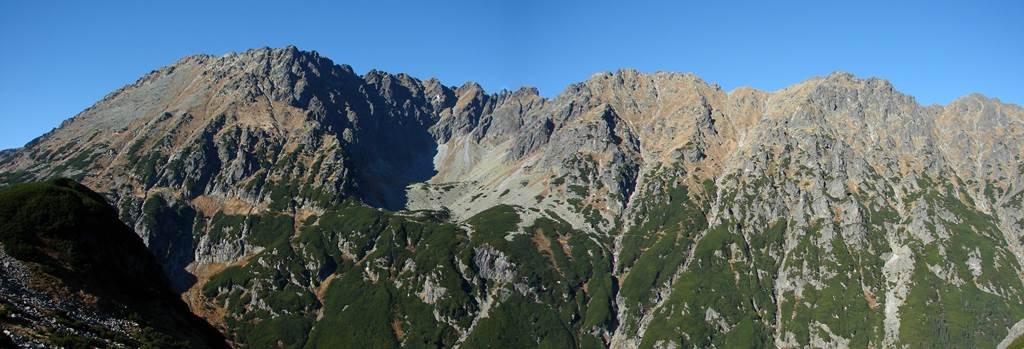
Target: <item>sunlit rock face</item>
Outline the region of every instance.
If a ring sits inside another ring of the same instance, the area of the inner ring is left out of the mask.
[[[743,347],[755,344],[782,347],[991,347],[1016,336],[1024,315],[1024,215],[1021,198],[1024,108],[973,94],[943,106],[922,106],[884,80],[834,73],[770,93],[744,87],[728,92],[691,74],[623,72],[597,74],[549,99],[530,88],[489,93],[473,82],[458,87],[374,70],[360,75],[317,54],[289,47],[217,56],[189,56],[112,94],[24,148],[0,153],[0,183],[13,183],[59,176],[71,177],[106,195],[144,240],[190,305],[242,346],[381,346]]]

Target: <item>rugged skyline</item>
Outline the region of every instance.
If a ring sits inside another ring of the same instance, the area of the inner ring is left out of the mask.
[[[184,56],[199,53],[221,54],[258,47],[282,47],[293,43],[351,65],[360,75],[372,69],[406,73],[419,78],[436,77],[449,86],[475,80],[490,92],[535,85],[542,96],[553,97],[570,84],[585,80],[594,72],[632,68],[645,73],[660,71],[692,72],[729,90],[745,85],[771,92],[835,70],[884,78],[925,105],[947,103],[975,91],[1020,105],[1024,102],[1024,90],[1019,88],[1024,69],[1018,62],[1024,54],[1019,38],[1024,36],[1024,3],[1012,0],[944,1],[907,0],[895,5],[888,1],[824,2],[810,0],[718,2],[571,0],[554,3],[534,0],[486,2],[462,0],[415,4],[400,0],[337,2],[312,0],[300,9],[286,11],[268,0],[207,2],[186,0],[167,6],[121,0],[100,3],[0,2],[0,47],[11,53],[0,57],[0,149],[19,147],[102,98],[104,94],[129,83],[155,67],[167,65]]]
[[[836,72],[772,92],[746,88],[727,91],[692,74],[627,70],[596,74],[549,99],[530,88],[492,93],[473,83],[453,87],[403,74],[371,71],[361,75],[322,56],[290,46],[214,56],[192,55],[148,74],[23,147],[0,154],[0,185],[67,176],[104,195],[146,244],[192,310],[220,328],[235,345],[253,347],[380,346],[719,347],[754,345],[785,347],[995,346],[1024,332],[1024,108],[980,95],[967,95],[947,105],[922,106],[884,80]]]

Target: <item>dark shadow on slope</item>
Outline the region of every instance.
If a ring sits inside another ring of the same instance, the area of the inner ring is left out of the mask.
[[[198,279],[185,268],[194,261],[195,242],[192,231],[196,213],[191,207],[187,206],[170,204],[157,194],[147,199],[143,205],[143,222],[149,235],[148,242],[148,248],[157,259],[168,278],[173,289],[179,293],[187,291]]]
[[[426,91],[422,82],[402,74],[394,75],[377,71],[371,71],[362,76],[358,75],[348,65],[338,65],[316,54],[306,54],[298,68],[304,72],[298,74],[305,83],[292,102],[294,106],[308,111],[311,120],[321,125],[323,131],[341,140],[345,159],[345,194],[352,194],[371,206],[393,210],[403,209],[408,201],[405,190],[408,185],[428,180],[436,174],[432,159],[437,153],[437,143],[428,130],[437,120],[438,108],[449,108],[454,101],[451,91],[446,90],[448,104],[436,105]]]
[[[424,128],[422,131],[404,130],[401,134],[385,135],[368,147],[364,147],[354,156],[358,189],[364,200],[370,205],[394,211],[404,209],[408,201],[406,189],[411,184],[427,181],[437,173],[432,160],[437,153],[437,144]]]
[[[436,112],[433,105],[427,101],[419,83],[401,75],[394,75],[371,71],[363,77],[365,84],[361,91],[366,94],[365,100],[350,101],[349,107],[359,116],[348,125],[354,132],[352,139],[350,157],[358,194],[367,204],[391,210],[399,210],[405,208],[407,201],[406,187],[412,184],[427,181],[436,174],[432,160],[437,153],[437,142],[429,130],[436,121]]]
[[[19,260],[37,265],[33,272],[52,276],[55,284],[40,284],[41,290],[65,297],[65,290],[92,301],[87,306],[104,313],[138,320],[142,326],[154,329],[163,336],[186,341],[186,347],[226,347],[223,336],[204,320],[195,315],[171,288],[154,257],[135,233],[118,219],[115,211],[102,196],[71,180],[57,179],[52,181],[17,185],[0,190],[0,243],[9,255]]]

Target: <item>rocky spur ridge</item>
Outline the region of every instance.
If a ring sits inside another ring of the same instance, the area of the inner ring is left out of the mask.
[[[360,75],[313,52],[287,47],[216,56],[193,56],[156,71],[113,94],[41,138],[0,158],[0,182],[11,183],[60,175],[73,177],[107,196],[141,236],[189,302],[243,345],[308,346],[371,338],[395,345],[449,346],[479,342],[529,309],[550,329],[517,327],[519,337],[547,343],[617,347],[730,346],[754,343],[770,346],[982,346],[998,344],[1021,317],[1022,251],[1021,199],[1022,107],[971,94],[944,106],[922,106],[886,81],[836,73],[772,92],[746,88],[726,91],[691,74],[622,71],[597,74],[549,99],[530,89],[488,93],[472,82],[453,88],[438,81],[376,71]],[[342,334],[321,329],[350,324],[353,297],[373,306],[380,318]],[[977,326],[957,325],[981,315],[987,321]],[[833,318],[834,313],[858,314],[857,321]],[[288,332],[268,331],[268,327],[288,323]]]

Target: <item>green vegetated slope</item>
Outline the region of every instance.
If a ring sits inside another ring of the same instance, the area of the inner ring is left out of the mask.
[[[790,214],[774,220],[751,219],[744,211],[777,194],[764,189],[765,179],[749,179],[735,190],[723,190],[720,195],[736,212],[711,225],[689,251],[688,260],[663,296],[649,302],[657,306],[643,332],[631,332],[642,337],[641,347],[657,347],[672,343],[686,347],[717,347],[822,346],[830,343],[853,347],[877,347],[897,343],[915,347],[993,347],[1007,335],[1007,329],[1024,317],[1024,298],[1017,259],[1011,253],[994,217],[974,209],[967,195],[951,184],[922,178],[913,192],[904,198],[903,206],[922,210],[920,214],[901,215],[878,199],[878,193],[892,192],[893,188],[871,188],[869,184],[843,197],[833,198],[834,216],[795,223]],[[622,295],[628,300],[632,272],[625,278]],[[663,262],[676,263],[669,258],[660,258]]]
[[[252,254],[198,284],[199,293],[224,314],[210,320],[221,323],[231,341],[241,347],[496,347],[598,348],[613,345],[618,337],[630,339],[640,347],[685,346],[749,347],[847,345],[852,347],[883,346],[889,340],[915,347],[995,346],[1024,315],[1017,261],[1007,250],[994,217],[976,210],[955,185],[923,178],[903,203],[936,218],[920,224],[876,198],[895,188],[865,186],[833,199],[835,216],[804,221],[787,218],[770,219],[742,212],[773,193],[769,183],[783,178],[732,178],[695,187],[676,180],[687,175],[675,173],[645,191],[639,214],[645,217],[616,235],[579,232],[555,213],[504,205],[494,206],[461,223],[452,222],[444,211],[390,212],[351,201],[299,220],[286,210],[244,215],[215,214],[210,218],[159,199],[144,204],[146,219],[189,227],[198,239],[236,240],[255,247]],[[107,208],[100,197],[69,181],[14,186],[4,191],[4,202],[19,202],[21,206],[4,206],[4,214],[15,213],[61,226],[91,227]],[[28,241],[49,233],[26,234],[25,218],[6,220],[4,242],[9,254],[22,259],[49,258]],[[88,259],[118,245],[60,242],[66,245],[50,274],[67,277],[65,268],[89,268]],[[709,219],[714,200],[728,203],[733,212]],[[23,199],[36,191],[61,198],[55,201]],[[108,282],[96,286],[147,284],[142,281]],[[895,314],[886,313],[887,301],[898,304]],[[41,204],[56,209],[23,211]],[[98,253],[79,253],[94,246]]]
[[[299,231],[284,230],[275,238],[264,238],[251,217],[235,219],[235,223],[249,228],[251,243],[264,247],[244,263],[225,269],[202,286],[202,294],[226,311],[224,321],[231,339],[247,347],[450,347],[460,343],[468,347],[602,347],[598,329],[608,329],[614,321],[611,261],[604,242],[575,230],[553,213],[522,228],[518,207],[496,206],[477,215],[461,226],[428,215],[400,215],[349,202],[307,219]]]
[[[121,222],[102,196],[69,179],[58,179],[45,182],[16,185],[0,190],[0,242],[6,259],[2,277],[3,294],[0,298],[0,323],[9,335],[28,339],[29,343],[70,347],[104,347],[113,345],[152,347],[225,347],[224,339],[214,328],[192,313],[171,289],[159,266],[139,237]]]
[[[443,212],[394,213],[351,202],[307,218],[295,232],[290,216],[269,214],[244,217],[215,216],[203,224],[227,231],[247,231],[248,242],[264,248],[243,263],[224,270],[202,286],[203,294],[226,311],[224,322],[234,342],[250,347],[452,347],[608,347],[620,336],[644,347],[680,346],[754,347],[843,345],[868,348],[900,343],[915,347],[993,346],[1007,336],[1007,328],[1024,317],[1024,295],[1017,272],[1021,270],[991,216],[972,208],[955,186],[923,178],[914,193],[904,198],[906,207],[922,206],[933,220],[919,225],[878,198],[894,188],[864,184],[855,191],[829,198],[836,209],[830,217],[802,221],[783,214],[773,218],[743,212],[768,196],[780,196],[771,182],[790,180],[783,177],[725,179],[723,189],[708,180],[698,187],[684,185],[678,172],[644,194],[640,220],[619,234],[619,255],[613,260],[616,236],[577,231],[554,213],[502,205],[493,207],[460,224],[447,220]],[[712,221],[707,217],[714,200],[734,211]],[[525,224],[522,216],[541,216]],[[894,304],[895,312],[886,313],[887,302]]]

